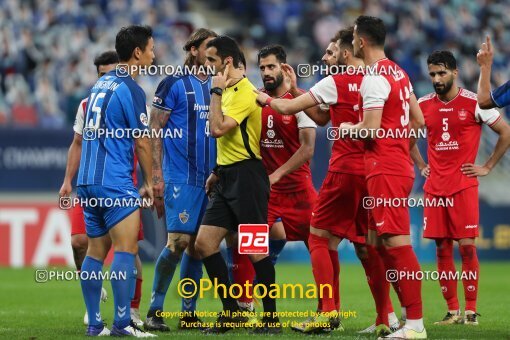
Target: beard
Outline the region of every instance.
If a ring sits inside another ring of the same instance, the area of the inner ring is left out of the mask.
[[[279,87],[282,84],[283,80],[283,74],[281,73],[277,75],[276,80],[275,78],[271,78],[267,80],[273,80],[273,82],[267,82],[265,79],[264,82],[264,88],[269,91],[272,91]]]
[[[436,93],[440,95],[443,95],[449,92],[453,85],[453,79],[439,86],[435,84],[433,86]]]

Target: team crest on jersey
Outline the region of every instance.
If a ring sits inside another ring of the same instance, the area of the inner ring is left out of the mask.
[[[270,129],[269,130],[268,128],[267,133],[268,138],[272,138],[271,139],[275,137],[275,133],[274,130]]]
[[[458,110],[458,116],[460,120],[465,120],[467,117],[467,110],[463,109],[462,108],[459,112]]]
[[[448,132],[444,132],[442,135],[443,142],[444,141],[446,142],[450,140],[450,134]]]
[[[287,125],[291,123],[292,121],[292,116],[290,115],[282,115],[282,122]]]
[[[140,115],[140,119],[141,123],[145,126],[148,126],[148,118],[146,113],[141,113]]]
[[[184,224],[187,223],[189,219],[189,215],[186,211],[185,209],[183,212],[179,213],[179,219],[183,225]]]

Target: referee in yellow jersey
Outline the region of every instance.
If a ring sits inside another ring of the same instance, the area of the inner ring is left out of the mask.
[[[217,138],[217,167],[214,176],[220,177],[212,190],[212,194],[198,233],[195,246],[202,258],[210,279],[226,286],[226,293],[221,287],[217,290],[222,300],[224,312],[218,319],[217,325],[204,331],[211,333],[223,333],[231,329],[232,321],[243,321],[231,317],[233,312],[239,311],[236,299],[227,295],[230,285],[227,266],[220,252],[220,243],[229,232],[237,232],[239,224],[247,223],[262,224],[267,223],[268,204],[270,189],[268,177],[260,157],[261,109],[256,103],[255,88],[243,74],[243,70],[239,69],[241,52],[236,42],[228,36],[220,36],[208,42],[206,46],[206,66],[215,67],[216,75],[212,79],[209,121],[209,127],[212,137]],[[268,293],[275,282],[275,271],[268,255],[254,254],[249,256],[253,264],[259,284],[265,285]],[[254,333],[280,333],[281,329],[276,313],[276,301],[267,295],[263,300],[265,316],[261,323],[254,329]]]

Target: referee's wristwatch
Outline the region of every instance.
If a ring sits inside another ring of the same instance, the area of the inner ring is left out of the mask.
[[[210,89],[210,94],[212,95],[213,93],[219,96],[222,96],[223,92],[223,91],[224,90],[219,87],[215,87]]]

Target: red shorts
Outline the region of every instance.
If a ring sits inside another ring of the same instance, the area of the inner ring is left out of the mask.
[[[311,225],[315,228],[326,230],[332,234],[341,238],[345,238],[355,243],[364,244],[368,226],[368,214],[362,205],[362,200],[366,195],[366,183],[365,176],[332,172],[328,172],[320,189],[318,199],[313,211]]]
[[[86,234],[84,215],[83,209],[80,205],[76,205],[68,211],[69,212],[71,223],[71,236],[79,234]],[[138,235],[138,239],[139,241],[144,239],[143,226],[140,221],[140,227]]]
[[[367,185],[369,197],[365,199],[365,206],[372,206],[369,210],[369,229],[376,230],[378,235],[390,234],[391,235],[410,235],[410,217],[408,208],[406,202],[411,192],[413,186],[414,178],[404,176],[388,175],[382,174],[371,177],[367,179]],[[377,203],[377,199],[385,201]]]
[[[439,239],[444,238],[458,240],[464,238],[475,238],[479,236],[479,211],[478,186],[474,186],[465,189],[450,196],[437,196],[427,193],[424,194],[426,202],[435,199],[435,203],[439,200],[449,206],[438,206],[430,207],[426,205],[424,208],[423,234],[425,238]]]
[[[290,193],[279,193],[271,192],[268,207],[268,225],[272,228],[277,219],[281,218],[285,231],[287,241],[303,241],[307,242],[309,234],[310,222],[313,206],[317,198],[317,194],[311,183],[308,189]]]

